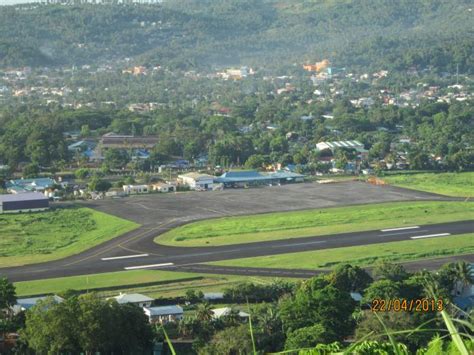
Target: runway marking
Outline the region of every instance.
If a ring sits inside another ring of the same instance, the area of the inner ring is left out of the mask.
[[[449,233],[441,233],[437,234],[433,234],[429,235],[419,236],[409,237],[412,239],[416,239],[429,238],[436,237],[447,236],[452,235]]]
[[[111,257],[101,258],[102,261],[117,260],[121,259],[136,258],[149,256],[149,254],[137,254],[135,255],[127,255],[123,256]]]
[[[382,234],[376,235],[380,237],[388,236],[399,235],[415,233],[426,232],[429,230],[412,230],[410,231],[401,232],[395,233],[388,233]]]
[[[299,243],[288,244],[282,245],[272,246],[272,248],[288,247],[304,245],[318,244],[325,243],[328,241],[315,241],[311,242]]]
[[[412,226],[410,227],[402,227],[398,228],[384,229],[380,230],[383,232],[397,231],[401,230],[416,229],[421,227],[417,226]]]
[[[160,264],[144,265],[138,266],[126,267],[123,269],[128,270],[143,269],[150,268],[165,267],[169,266],[173,266],[175,264],[173,263],[162,263]]]

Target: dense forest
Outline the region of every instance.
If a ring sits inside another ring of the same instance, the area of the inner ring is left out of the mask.
[[[472,12],[470,0],[401,1],[379,0],[327,1],[304,0],[290,1],[264,0],[260,1],[244,0],[180,0],[164,2],[160,5],[98,6],[91,5],[75,6],[51,6],[29,5],[0,7],[0,67],[88,64],[113,59],[136,58],[144,64],[153,65],[159,64],[175,68],[186,68],[244,64],[272,68],[324,58],[328,58],[338,67],[349,66],[394,69],[416,65],[436,67],[440,70],[454,72],[458,66],[462,72],[473,71],[473,43]]]

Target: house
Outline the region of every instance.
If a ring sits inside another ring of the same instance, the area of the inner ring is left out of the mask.
[[[150,190],[148,185],[123,185],[123,191],[127,194],[142,194],[149,193]]]
[[[23,298],[17,299],[16,305],[13,308],[14,313],[19,313],[19,312],[28,310],[34,306],[40,301],[42,301],[50,297],[52,297],[53,302],[57,304],[61,303],[65,300],[64,299],[56,295],[52,295],[54,296],[47,296],[28,298]]]
[[[179,306],[176,305],[172,306],[148,307],[143,307],[144,312],[149,319],[149,323],[158,323],[163,324],[171,322],[175,322],[181,320],[183,317],[183,308]]]
[[[212,309],[214,319],[218,319],[222,317],[228,316],[232,313],[233,309],[229,307],[223,307],[225,308],[220,308]],[[247,313],[240,311],[238,311],[238,316],[243,319],[248,319],[250,315]]]
[[[11,180],[6,183],[6,189],[11,193],[20,193],[37,191],[40,192],[44,192],[44,191],[52,188],[56,183],[56,181],[50,178],[32,178],[30,179],[23,179]]]
[[[224,299],[224,293],[222,292],[207,292],[209,293],[204,293],[203,299],[207,301],[214,300],[220,300]]]
[[[198,173],[199,172],[191,172],[183,175],[178,175],[178,181],[183,184],[188,186],[194,190],[213,190],[214,179],[215,177],[211,175]]]
[[[106,134],[101,137],[100,143],[100,147],[103,149],[152,149],[158,142],[158,137],[144,136],[122,135],[116,134],[111,132]]]
[[[134,304],[140,307],[150,307],[154,299],[144,295],[136,293],[132,294],[128,294],[120,293],[119,295],[111,298],[108,298],[108,300],[113,298],[114,299],[120,304]]]
[[[159,182],[160,183],[155,183],[150,185],[150,189],[153,191],[162,192],[171,192],[175,191],[176,187],[175,185],[169,183]]]
[[[40,193],[36,192],[24,192],[26,193],[14,194],[4,194],[0,195],[0,214],[5,213],[31,212],[36,211],[43,211],[49,208],[49,202],[48,198],[44,195]]]
[[[339,148],[351,149],[356,151],[362,160],[368,160],[368,150],[365,149],[363,144],[355,140],[350,141],[339,141],[325,142],[321,142],[316,144],[316,149],[319,151],[330,150],[333,155],[335,150]]]

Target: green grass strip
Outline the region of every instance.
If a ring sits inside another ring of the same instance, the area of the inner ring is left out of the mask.
[[[474,233],[466,234],[415,240],[400,241],[394,242],[351,247],[346,247],[303,252],[230,260],[209,263],[213,265],[248,267],[277,268],[300,269],[312,269],[331,268],[343,263],[347,263],[360,266],[370,266],[379,260],[385,260],[396,262],[441,257],[471,253],[474,253]]]
[[[430,173],[408,174],[403,174],[383,177],[382,179],[393,185],[411,189],[435,193],[448,196],[467,197],[474,197],[474,172],[465,172],[463,173]]]
[[[39,280],[19,282],[15,282],[16,291],[18,296],[46,294],[52,294],[61,292],[69,289],[80,290],[87,290],[100,289],[121,286],[133,286],[172,281],[188,280],[200,275],[192,273],[150,270],[134,270],[130,271],[125,271],[86,275]]]
[[[12,214],[0,215],[0,267],[16,266],[55,260],[81,252],[139,227],[136,223],[107,214],[87,208],[58,208],[36,213]]]
[[[285,212],[236,217],[229,217],[196,222],[176,228],[156,238],[155,242],[166,245],[181,246],[215,246],[313,236],[399,227],[417,224],[430,224],[474,219],[474,203],[470,202],[425,201],[423,202],[402,202],[362,205],[290,212]]]

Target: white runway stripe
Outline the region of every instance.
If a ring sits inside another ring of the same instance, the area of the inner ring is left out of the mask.
[[[388,229],[383,229],[380,231],[384,232],[397,231],[403,230],[414,229],[421,228],[418,226],[411,226],[409,227],[404,227]]]
[[[164,267],[168,266],[172,266],[175,264],[171,263],[163,263],[161,264],[144,265],[138,266],[126,267],[123,269],[127,270],[144,269],[151,268]]]
[[[452,235],[449,233],[442,233],[438,234],[433,234],[429,235],[419,236],[409,237],[412,239],[416,239],[429,238],[436,237],[447,236]]]
[[[102,261],[117,260],[121,259],[136,258],[149,256],[149,254],[138,254],[136,255],[127,255],[123,256],[111,257],[101,258]]]

